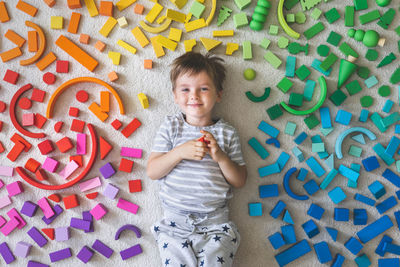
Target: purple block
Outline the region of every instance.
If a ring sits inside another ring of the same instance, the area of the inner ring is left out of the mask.
[[[104,191],[103,190],[103,195],[111,199],[115,199],[115,198],[117,195],[119,191],[119,188],[115,186],[112,184],[107,184],[107,185]]]
[[[15,258],[8,246],[6,242],[2,242],[4,243],[0,244],[0,253],[2,256],[4,260],[7,264],[9,264],[15,260]]]
[[[92,223],[91,221],[87,221],[82,219],[76,218],[71,218],[70,225],[70,227],[83,230],[88,231],[90,230]]]
[[[66,249],[59,250],[51,253],[49,255],[51,262],[55,262],[68,258],[72,256],[72,253],[70,248],[66,248]]]
[[[92,248],[107,258],[110,258],[113,253],[113,250],[109,247],[99,240],[96,239],[96,240],[92,246]]]
[[[83,213],[82,211],[82,216],[83,220],[92,222],[89,230],[85,230],[85,233],[92,232],[94,232],[94,230],[93,217],[90,212],[91,211],[84,211]]]
[[[120,251],[121,258],[124,260],[128,259],[139,254],[143,252],[141,246],[138,244],[127,249]]]
[[[40,263],[41,262],[32,261],[32,260],[28,262],[27,267],[49,267],[49,265]]]
[[[70,236],[70,234],[69,227],[57,227],[59,228],[55,228],[55,240],[58,241],[65,241],[69,240]]]
[[[55,205],[53,209],[55,213],[52,217],[48,218],[47,219],[44,215],[42,219],[47,225],[48,225],[54,221],[63,211],[63,209],[60,205],[56,204],[58,205]]]
[[[42,247],[47,244],[48,241],[42,234],[38,229],[33,226],[27,233],[39,246],[40,247]]]
[[[21,241],[19,242],[18,242],[15,248],[14,252],[17,256],[25,258],[29,255],[32,245],[28,243]]]
[[[115,171],[112,165],[110,164],[112,163],[108,163],[106,164],[99,169],[99,170],[103,176],[103,177],[107,179],[111,177],[114,173],[115,175]]]
[[[86,264],[88,262],[89,262],[94,254],[94,253],[91,249],[86,246],[84,246],[80,251],[77,256],[80,260]]]
[[[25,215],[31,217],[33,217],[35,214],[38,208],[38,205],[35,204],[30,201],[25,201],[25,202],[20,212]]]

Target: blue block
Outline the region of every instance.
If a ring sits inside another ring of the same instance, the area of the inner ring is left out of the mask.
[[[304,156],[301,150],[296,146],[292,148],[292,152],[298,160],[299,162],[303,162],[304,160]]]
[[[332,260],[332,256],[328,245],[325,241],[324,241],[314,244],[314,249],[318,259],[321,264],[328,262]]]
[[[368,225],[362,229],[357,233],[357,235],[361,241],[361,242],[366,243],[384,232],[389,229],[393,226],[393,224],[390,218],[386,215],[385,215],[378,219],[374,222]]]
[[[269,175],[279,173],[281,170],[278,163],[274,163],[274,164],[269,165],[259,168],[258,171],[260,177],[264,177]]]
[[[400,177],[392,171],[390,169],[386,169],[383,173],[382,176],[397,187],[400,188]]]
[[[279,196],[278,185],[276,184],[271,184],[269,185],[263,185],[259,186],[259,194],[260,198],[274,197]]]
[[[400,255],[400,246],[398,245],[397,245],[390,243],[384,243],[383,248],[384,251],[390,253],[397,255]]]
[[[297,259],[301,257],[311,251],[311,248],[308,243],[307,240],[303,239],[296,244],[289,248],[276,255],[275,258],[279,266],[284,266]]]
[[[378,267],[399,267],[400,265],[400,259],[398,258],[385,258],[383,259],[378,259]]]
[[[347,197],[346,195],[340,187],[336,187],[328,193],[328,195],[335,204],[339,204],[342,201]]]
[[[262,203],[249,203],[248,205],[249,211],[249,215],[252,216],[262,216]]]
[[[354,199],[370,206],[374,206],[376,202],[376,201],[370,198],[358,193],[357,192],[354,196]]]
[[[287,225],[281,226],[281,231],[286,244],[292,244],[296,242],[296,237],[294,227],[292,224]]]
[[[389,166],[394,163],[395,160],[391,157],[386,154],[385,151],[386,149],[381,145],[383,144],[377,143],[373,148],[373,149],[380,158]]]
[[[380,214],[382,214],[386,212],[388,210],[396,206],[397,205],[397,201],[395,197],[393,196],[391,196],[376,206],[377,209]]]
[[[332,240],[336,242],[338,234],[338,230],[334,229],[335,228],[326,227],[326,229],[329,235],[331,236]]]
[[[307,80],[305,86],[303,95],[305,100],[307,101],[311,101],[312,97],[313,97],[314,89],[316,85],[316,82],[312,80]]]
[[[368,216],[367,211],[364,209],[354,209],[353,212],[353,219],[354,225],[365,225],[367,224]]]
[[[356,255],[360,252],[363,247],[363,246],[356,238],[352,237],[348,238],[350,239],[343,245],[353,254]]]
[[[329,107],[321,107],[319,110],[321,119],[322,127],[323,128],[330,128],[332,127],[330,111]]]
[[[318,227],[312,219],[308,220],[310,221],[305,222],[302,226],[305,232],[309,238],[312,238],[318,234],[319,234],[319,231]]]
[[[262,131],[268,135],[269,135],[274,138],[278,138],[277,137],[279,134],[279,130],[272,126],[266,122],[265,121],[261,121],[258,127],[258,129]]]
[[[326,173],[326,172],[314,157],[310,157],[310,158],[306,160],[307,165],[308,165],[313,172],[314,172],[317,177],[320,177]]]
[[[310,206],[310,207],[307,212],[308,215],[315,218],[315,219],[320,220],[323,215],[323,213],[326,211],[323,208],[313,203]]]
[[[324,152],[319,152],[317,153],[321,160],[322,159],[327,158],[329,156],[329,152],[328,154],[325,150]]]
[[[382,107],[382,111],[384,111],[382,112],[389,113],[393,106],[394,102],[389,99],[385,102],[383,109]]]
[[[400,134],[400,124],[396,124],[398,125],[395,125],[395,134]]]
[[[358,173],[359,173],[361,169],[361,165],[356,163],[351,163],[351,164],[350,168]]]
[[[282,170],[290,158],[290,155],[287,153],[283,151],[282,151],[279,157],[276,162],[279,166],[280,170]]]
[[[369,172],[374,170],[380,167],[380,165],[378,159],[377,160],[376,156],[372,156],[367,158],[363,160],[362,159],[362,163],[366,171]]]
[[[320,66],[322,62],[320,60],[316,59],[314,59],[311,65],[311,67],[318,71],[326,76],[329,76],[332,70],[331,66],[327,71],[325,71],[320,67]]]
[[[275,138],[270,138],[268,139],[267,139],[265,143],[267,144],[271,144],[275,146],[276,148],[280,148],[281,146],[279,140]]]
[[[287,56],[286,65],[286,71],[285,76],[290,77],[294,77],[296,65],[296,57],[292,56]]]
[[[330,266],[333,267],[341,267],[343,264],[345,259],[342,255],[338,253],[336,256],[334,261],[332,265]]]
[[[300,168],[300,170],[298,174],[297,179],[301,181],[305,181],[304,180],[306,177],[308,173],[308,170],[303,168]]]
[[[335,221],[349,221],[350,212],[349,209],[345,208],[335,208],[334,211],[334,217]]]
[[[393,157],[398,148],[400,144],[400,139],[394,136],[393,136],[390,141],[385,151],[385,152],[388,156]]]
[[[271,210],[270,215],[274,218],[276,219],[282,212],[285,209],[286,205],[283,201],[279,200],[273,209]]]
[[[283,218],[283,221],[288,223],[290,224],[294,224],[294,222],[288,210],[286,210]]]
[[[253,149],[260,157],[262,159],[266,159],[269,155],[269,153],[256,138],[252,137],[248,142],[248,143]]]
[[[359,267],[367,267],[371,265],[371,262],[366,254],[362,254],[362,255],[355,258],[355,261],[358,266]]]
[[[311,179],[311,180],[304,184],[303,186],[306,191],[309,195],[313,195],[314,194],[320,189],[318,185],[315,181]]]
[[[375,251],[375,253],[382,257],[384,257],[386,252],[383,248],[384,248],[385,243],[390,243],[394,240],[392,238],[386,235],[383,235],[383,236]]]
[[[386,192],[385,188],[384,187],[380,182],[376,180],[376,181],[369,185],[368,188],[373,195],[374,195],[376,199],[378,199],[383,196]]]
[[[282,236],[279,232],[277,232],[268,237],[269,240],[274,249],[278,249],[284,245],[286,244]]]
[[[365,109],[362,109],[360,113],[359,120],[361,122],[366,122],[368,120],[369,114],[369,110]]]
[[[398,225],[399,231],[400,229],[400,211],[397,211],[394,213],[396,221]]]
[[[357,181],[359,177],[359,173],[351,169],[344,165],[340,165],[338,169],[339,173],[344,176],[350,180],[354,182],[358,182]]]
[[[315,135],[311,137],[312,144],[313,143],[323,143],[322,139],[320,135]]]
[[[299,145],[306,139],[308,135],[304,132],[300,133],[294,140],[294,142],[298,145]]]
[[[352,115],[350,112],[343,110],[338,110],[335,120],[335,122],[339,123],[343,125],[349,125],[350,121],[351,121]]]

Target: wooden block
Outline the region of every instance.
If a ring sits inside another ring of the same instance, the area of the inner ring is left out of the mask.
[[[50,52],[35,64],[39,70],[43,71],[45,69],[52,63],[57,59],[55,54],[52,52]]]
[[[113,82],[117,80],[118,78],[118,76],[116,72],[115,71],[111,71],[113,72],[108,73],[108,77],[111,83],[112,82]]]
[[[128,23],[125,17],[123,16],[117,19],[118,25],[122,28],[126,27],[127,25],[128,27]]]
[[[5,149],[2,143],[1,142],[0,140],[0,153],[4,152],[5,150]],[[3,122],[0,123],[1,125],[2,123]]]
[[[33,17],[35,17],[36,14],[38,9],[35,7],[21,0],[19,0],[16,6],[16,8],[29,15]]]
[[[37,31],[28,31],[28,51],[31,52],[37,52],[38,50],[38,38]]]
[[[0,4],[0,22],[4,23],[5,22],[9,21],[10,20],[6,6],[4,1],[1,1]]]
[[[151,59],[145,59],[144,62],[144,68],[147,69],[152,69],[152,65],[153,63]]]
[[[133,54],[136,54],[137,49],[129,44],[121,40],[119,40],[118,39],[117,44],[120,46]]]
[[[96,16],[98,15],[98,11],[96,6],[94,0],[84,0],[85,4],[90,16],[92,16],[90,17]]]
[[[47,118],[38,113],[36,113],[35,116],[35,126],[40,129],[42,129],[44,125],[47,121]]]
[[[41,163],[32,158],[29,158],[26,163],[24,167],[29,171],[35,173],[39,168],[41,164],[39,164]]]
[[[117,7],[119,11],[121,11],[133,4],[136,0],[119,0],[116,4]]]
[[[86,34],[82,34],[84,33],[80,34],[79,42],[83,44],[89,44],[90,36]]]
[[[149,12],[148,13],[145,18],[149,23],[153,23],[156,18],[161,12],[163,10],[163,6],[156,2]]]
[[[54,0],[43,0],[49,7],[53,7],[56,3],[56,1]]]
[[[82,6],[80,2],[80,0],[67,0],[68,7],[71,9],[75,9],[83,7]]]
[[[56,144],[61,153],[65,153],[74,147],[71,141],[68,137],[65,137],[56,142]]]
[[[77,33],[80,21],[81,15],[80,13],[72,12],[70,19],[69,25],[67,31],[68,29],[68,32],[75,34]]]
[[[164,56],[165,54],[163,47],[156,41],[158,38],[158,36],[155,36],[151,38],[151,42],[153,47],[153,50],[157,58]]]
[[[111,1],[100,1],[100,5],[99,10],[100,15],[107,16],[113,16],[113,2]]]
[[[89,110],[98,118],[103,122],[108,118],[108,114],[102,111],[100,107],[97,103],[93,102],[89,107]]]
[[[144,6],[140,4],[136,4],[134,8],[134,13],[137,14],[142,15],[144,11]]]
[[[117,23],[117,20],[115,18],[111,17],[109,17],[105,23],[99,31],[99,33],[105,37],[109,37],[108,36],[114,27]]]
[[[51,16],[51,21],[50,25],[52,29],[63,29],[63,17],[61,16]]]
[[[109,112],[110,110],[110,92],[108,91],[101,91],[100,94],[100,107],[103,112]]]
[[[22,115],[22,126],[33,126],[34,124],[35,117],[34,113],[26,113]]]
[[[149,104],[147,96],[143,93],[139,93],[138,96],[140,102],[143,108],[145,109],[149,107]]]
[[[136,118],[134,118],[121,132],[127,139],[135,130],[141,126],[141,122]]]
[[[148,45],[149,44],[149,40],[147,38],[144,34],[142,30],[137,26],[138,27],[133,28],[131,31],[135,38],[142,47],[144,47]]]
[[[34,101],[38,102],[43,103],[46,93],[45,91],[35,88],[33,88],[31,98],[29,98],[33,101]]]
[[[75,107],[70,107],[69,110],[69,116],[74,117],[79,117],[79,109]]]
[[[177,46],[177,42],[175,42],[161,35],[158,35],[156,39],[156,43],[157,41],[161,46],[166,48],[172,51],[176,51],[175,50]]]
[[[119,65],[120,61],[121,55],[119,52],[111,51],[108,52],[108,57],[111,59],[113,64],[115,65]]]
[[[100,41],[97,41],[94,46],[97,50],[101,52],[104,51],[104,50],[106,46],[107,45]]]
[[[116,119],[111,123],[112,127],[116,130],[119,130],[120,127],[122,127],[122,123],[117,119]]]
[[[47,175],[45,171],[45,170],[42,169],[38,169],[35,173],[36,179],[39,179],[37,180],[42,181],[47,180]]]
[[[56,65],[56,72],[59,73],[68,73],[69,71],[69,61],[61,60],[57,60]]]
[[[19,73],[13,71],[8,69],[6,72],[4,77],[3,80],[7,82],[15,85],[17,82],[19,77]]]
[[[0,56],[3,62],[6,62],[22,55],[22,52],[19,47],[14,47],[16,48],[11,49],[0,54]]]
[[[9,29],[5,34],[4,36],[9,40],[15,44],[19,47],[21,47],[25,44],[26,40],[15,32],[13,30]]]

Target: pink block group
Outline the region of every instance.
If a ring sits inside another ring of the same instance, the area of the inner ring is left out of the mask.
[[[5,218],[4,220],[4,217],[0,215],[0,228],[7,222]]]
[[[4,176],[11,177],[13,176],[13,167],[4,166],[0,166],[0,176]]]
[[[0,209],[10,204],[11,204],[12,200],[11,202],[11,198],[7,195],[8,196],[1,197],[0,200]]]
[[[65,179],[69,179],[68,178],[75,170],[79,168],[79,165],[73,160],[69,162],[65,167],[59,174]]]
[[[37,203],[41,209],[43,211],[44,215],[47,219],[51,217],[55,214],[53,209],[44,196],[43,198],[39,199]]]
[[[18,212],[15,208],[13,208],[7,212],[7,216],[8,215],[10,219],[17,219],[17,220],[19,223],[17,227],[19,228],[17,229],[22,229],[26,224],[26,222]]]
[[[4,185],[4,183],[1,179],[0,181],[0,187],[1,189]]]
[[[54,173],[59,165],[59,163],[58,161],[51,158],[52,157],[47,157],[42,165],[42,168],[52,173]]]
[[[11,183],[6,186],[7,191],[9,196],[14,196],[24,192],[24,189],[21,182],[20,181],[16,181],[16,182]]]
[[[97,187],[101,186],[101,181],[99,177],[95,177],[95,178],[90,179],[86,181],[80,183],[79,186],[81,191],[84,192]]]
[[[22,125],[25,126],[30,126],[34,125],[35,121],[35,114],[33,113],[26,113],[22,115]]]
[[[86,153],[86,134],[80,133],[78,133],[77,136],[77,142],[76,151],[77,155],[85,155]]]
[[[15,218],[13,218],[9,220],[0,230],[5,236],[7,236],[21,223]]]
[[[142,157],[142,149],[131,148],[127,147],[121,147],[121,150],[120,155],[125,157],[140,158]]]
[[[121,197],[118,201],[117,206],[119,208],[132,213],[135,214],[137,213],[139,206],[122,198]]]
[[[108,211],[107,210],[101,203],[98,203],[91,211],[90,209],[90,214],[97,220],[99,220],[106,215]]]

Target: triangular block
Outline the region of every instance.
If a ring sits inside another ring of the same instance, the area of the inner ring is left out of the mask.
[[[52,240],[54,240],[55,236],[55,232],[54,228],[44,228],[42,229],[41,229],[43,233],[47,236]]]
[[[339,89],[348,79],[355,71],[357,69],[357,65],[351,62],[344,59],[342,59],[340,63],[338,79],[337,88]]]
[[[326,227],[326,229],[329,234],[333,240],[334,241],[336,242],[338,233],[338,230],[334,229],[335,228]]]
[[[61,201],[61,197],[57,194],[51,194],[53,195],[49,195],[48,198],[49,199],[53,201],[58,203],[59,202]]]
[[[74,160],[79,166],[80,167],[84,166],[83,165],[83,159],[82,155],[73,155],[75,156],[70,156],[69,160],[71,161]]]
[[[283,221],[290,224],[294,224],[294,223],[288,210],[286,210],[283,218]]]
[[[356,135],[352,137],[351,138],[361,144],[366,144],[365,140],[362,134],[357,134],[359,135]]]
[[[113,148],[104,138],[100,136],[100,155],[101,159],[104,159]]]
[[[332,153],[325,161],[325,163],[331,170],[334,169],[334,154]]]
[[[222,41],[220,41],[212,39],[201,37],[200,40],[205,48],[206,48],[207,51],[209,51],[216,47],[222,43]]]
[[[86,197],[89,199],[94,199],[98,196],[98,192],[96,192],[92,193],[86,194]]]

